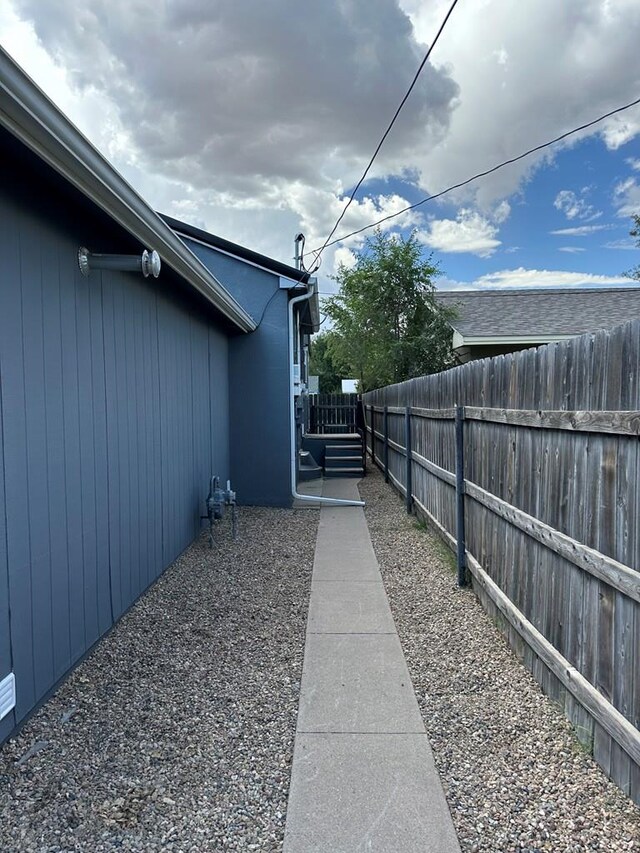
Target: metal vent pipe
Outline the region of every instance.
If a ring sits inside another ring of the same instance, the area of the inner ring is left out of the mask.
[[[156,250],[149,251],[145,249],[141,255],[107,254],[91,253],[86,247],[81,247],[78,252],[78,261],[81,273],[87,277],[92,269],[110,270],[132,272],[141,272],[145,278],[151,276],[158,278],[161,268],[161,259]]]

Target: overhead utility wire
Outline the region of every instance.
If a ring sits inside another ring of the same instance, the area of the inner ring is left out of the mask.
[[[551,140],[536,146],[519,155],[504,161],[494,167],[478,173],[467,179],[435,194],[429,196],[417,202],[367,225],[324,244],[320,251],[381,224],[431,201],[441,197],[455,190],[463,187],[506,166],[514,163],[534,153],[550,146],[572,135],[590,127],[614,115],[640,104],[640,98],[615,109],[591,121],[562,134]],[[314,252],[318,250],[310,250]]]
[[[316,252],[316,262],[327,246],[333,244],[329,242],[336,231],[346,212],[353,201],[358,190],[366,178],[376,158],[402,110],[443,31],[458,1],[453,1],[435,37],[421,63],[409,87],[378,144],[363,174],[357,183],[341,213],[322,247]]]

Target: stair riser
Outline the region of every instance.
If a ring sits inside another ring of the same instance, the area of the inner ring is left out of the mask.
[[[339,448],[335,448],[327,447],[325,451],[325,458],[350,457],[358,456],[360,459],[362,456],[362,447],[355,445],[353,447]]]
[[[355,457],[341,457],[325,458],[325,468],[361,468],[363,460],[361,456]]]

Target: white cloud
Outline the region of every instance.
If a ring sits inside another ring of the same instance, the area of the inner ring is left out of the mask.
[[[613,203],[617,210],[617,216],[622,217],[629,218],[635,214],[640,214],[640,185],[635,178],[631,177],[615,185],[613,197]]]
[[[432,249],[446,253],[470,253],[489,258],[501,244],[501,240],[497,239],[498,228],[478,213],[467,209],[462,209],[455,220],[447,219],[429,221],[427,229],[418,231],[417,235],[419,240]]]
[[[549,233],[553,235],[561,236],[584,237],[602,230],[609,230],[615,226],[602,224],[603,225],[588,225],[572,227],[561,229],[553,230]]]
[[[597,211],[583,198],[579,198],[572,190],[561,190],[557,195],[554,201],[554,207],[564,213],[567,218],[571,220],[576,219],[590,221],[601,216],[602,212]],[[584,188],[583,193],[587,193],[589,188]]]
[[[638,245],[633,239],[629,238],[625,238],[609,242],[604,244],[603,248],[615,250],[631,250],[638,251]]]
[[[626,162],[632,169],[636,171],[640,171],[640,158],[634,158],[630,157],[632,158],[627,158]]]
[[[330,190],[340,178],[347,186],[361,172],[363,160],[397,106],[398,96],[414,73],[420,51],[409,20],[394,0],[372,0],[363,19],[356,5],[333,0],[305,7],[304,15],[295,0],[274,0],[270,3],[239,4],[233,0],[168,0],[160,5],[153,0],[94,0],[89,6],[80,0],[50,5],[37,0],[11,0],[20,15],[32,20],[38,38],[59,64],[69,70],[69,82],[79,94],[93,88],[107,102],[117,104],[118,115],[147,169],[214,193],[227,192],[237,197],[268,199],[296,180]],[[406,110],[377,160],[374,173],[382,174],[407,168],[413,151],[444,138],[457,88],[447,71],[427,66]]]
[[[484,0],[456,8],[433,54],[434,61],[446,63],[460,87],[460,103],[453,115],[446,141],[435,146],[420,162],[423,185],[434,192],[587,122],[636,97],[640,87],[640,66],[637,61],[637,35],[640,30],[640,3],[633,0]],[[554,153],[540,153],[487,177],[468,188],[463,198],[483,206],[513,193],[539,164]],[[611,149],[640,131],[640,108],[636,108],[561,143],[558,148],[574,146],[579,137],[600,134]],[[422,41],[429,43],[449,4],[449,0],[399,0],[409,14]],[[503,64],[495,60],[501,55],[509,59]]]
[[[354,252],[345,247],[340,247],[335,251],[334,264],[336,268],[340,265],[342,265],[348,269],[352,269],[356,263],[356,256]]]
[[[511,211],[511,207],[508,201],[504,200],[493,210],[492,216],[493,220],[498,224],[502,224],[506,222],[510,215]]]
[[[469,286],[475,288],[503,288],[568,287],[611,286],[613,285],[629,284],[629,279],[619,276],[610,276],[576,272],[545,270],[528,269],[521,267],[513,270],[504,270],[486,274],[478,278]]]
[[[577,253],[586,252],[585,248],[581,247],[567,246],[559,247],[558,250],[567,253]]]

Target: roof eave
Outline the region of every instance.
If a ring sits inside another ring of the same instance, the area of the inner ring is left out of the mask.
[[[83,194],[115,220],[147,248],[156,250],[164,262],[197,291],[238,329],[247,333],[256,329],[256,322],[226,290],[171,229],[65,116],[30,78],[18,67],[4,50],[0,47],[0,126],[4,127]]]
[[[453,344],[454,349],[464,346],[485,346],[496,345],[529,344],[533,345],[544,344],[563,340],[567,340],[581,333],[567,334],[533,335],[513,336],[515,335],[497,336],[489,336],[465,335],[454,329]]]

